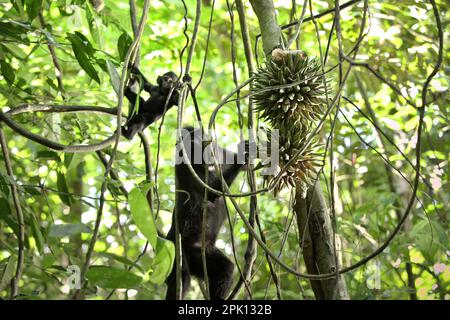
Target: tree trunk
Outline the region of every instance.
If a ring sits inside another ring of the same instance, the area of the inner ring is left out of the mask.
[[[315,186],[309,187],[306,198],[302,198],[301,192],[296,192],[296,202],[293,209],[296,213],[299,232],[299,242],[302,247],[302,252],[308,272],[317,274],[326,273],[334,273],[340,265],[337,252],[336,253],[333,238],[334,234],[329,213],[321,187],[318,181]],[[337,274],[335,278],[322,281],[312,280],[311,283],[316,299],[325,299],[329,300],[340,299],[349,299],[349,297],[344,279],[342,275]]]

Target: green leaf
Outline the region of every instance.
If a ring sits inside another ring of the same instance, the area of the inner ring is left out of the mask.
[[[89,233],[91,232],[90,228],[87,225],[80,223],[76,224],[67,224],[51,225],[50,230],[48,236],[51,237],[60,238],[68,236],[72,236],[81,233]]]
[[[420,220],[414,225],[409,234],[409,236],[414,242],[425,257],[429,260],[433,260],[436,253],[439,247],[445,250],[448,245],[448,237],[446,231],[439,224],[434,221],[429,222],[428,220]]]
[[[71,43],[72,49],[79,64],[86,73],[95,81],[100,84],[100,80],[96,70],[89,59],[89,55],[92,55],[94,50],[87,39],[78,32],[75,34],[68,33],[67,38]]]
[[[439,244],[445,251],[448,246],[449,240],[449,239],[447,231],[443,226],[436,221],[432,221],[432,225],[435,232],[434,242]]]
[[[172,269],[175,258],[175,248],[174,243],[168,240],[158,237],[157,239],[156,254],[152,264],[152,268],[153,270],[150,276],[150,281],[154,283],[159,285],[163,284],[166,279],[169,275]]]
[[[108,59],[106,62],[107,67],[110,78],[110,82],[113,88],[117,95],[119,93],[120,81],[120,76],[112,62]]]
[[[129,203],[134,221],[137,226],[139,230],[147,239],[153,248],[156,248],[157,242],[157,231],[151,211],[146,198],[139,188],[134,188],[129,194]]]
[[[5,61],[0,61],[0,70],[3,76],[7,82],[11,84],[14,83],[15,77],[14,69],[12,68],[10,64],[9,64]]]
[[[119,37],[117,45],[120,60],[122,61],[124,60],[129,48],[132,43],[132,40],[128,33],[125,32]]]
[[[10,206],[8,200],[2,197],[1,199],[0,197],[0,218],[3,218],[8,216],[11,215],[11,211]]]
[[[98,255],[101,256],[113,259],[127,266],[134,267],[136,268],[143,273],[145,273],[141,266],[140,266],[136,263],[125,257],[120,256],[112,253],[106,252],[99,252]]]
[[[61,160],[59,156],[56,152],[47,150],[41,150],[37,152],[36,157],[37,158],[53,160],[60,162]]]
[[[25,186],[24,189],[28,194],[34,196],[34,195],[38,196],[42,195],[42,189],[32,186]]]
[[[45,243],[39,224],[33,212],[31,212],[30,215],[30,222],[31,228],[36,244],[38,250],[40,254],[43,254],[44,243]]]
[[[134,288],[138,286],[142,281],[142,277],[138,276],[126,270],[102,266],[91,266],[86,276],[90,283],[99,287],[112,289],[113,288]]]
[[[26,7],[26,11],[30,22],[34,20],[38,15],[41,8],[42,2],[42,0],[27,0],[25,1]]]
[[[55,263],[56,259],[54,254],[50,253],[51,254],[46,254],[43,256],[42,263],[42,267],[46,269],[52,267],[53,264]]]
[[[98,19],[91,5],[91,3],[87,3],[86,10],[85,9],[86,15],[86,19],[87,19],[91,35],[94,40],[100,47],[101,49],[103,46],[103,36],[101,26],[102,28],[101,19]]]
[[[64,153],[64,165],[68,170],[70,166],[74,157],[75,153]]]
[[[22,16],[24,13],[23,3],[20,1],[10,0],[11,3],[16,10],[19,14],[20,15]]]
[[[10,193],[10,190],[9,179],[2,174],[0,172],[0,190],[4,193],[6,197],[8,197]]]
[[[16,264],[17,260],[14,256],[10,256],[2,261],[0,265],[1,270],[0,291],[4,290],[5,289],[9,286],[11,281],[15,274]]]
[[[84,50],[89,57],[91,57],[94,55],[95,51],[94,47],[92,45],[88,39],[85,35],[77,31],[73,34],[78,37],[78,38],[81,42],[80,44],[82,45]]]
[[[107,66],[106,64],[106,60],[102,59],[97,59],[95,60],[97,65],[103,70],[101,71],[108,72]]]
[[[27,37],[27,33],[29,29],[29,27],[21,24],[8,22],[0,22],[0,35],[4,36],[5,37],[14,39],[21,43],[28,45],[31,43]]]
[[[12,219],[12,215],[10,207],[8,200],[4,198],[0,198],[0,220],[2,220],[6,222],[7,226],[8,226],[12,229],[16,236],[20,235],[19,234],[19,228],[18,223],[14,220]]]
[[[17,46],[12,45],[8,43],[1,43],[1,46],[13,56],[18,59],[21,60],[22,60],[26,59],[27,55],[22,49]],[[6,52],[5,53],[6,55]]]
[[[46,79],[46,83],[53,89],[56,91],[58,91],[58,87],[53,79],[52,79],[48,77]]]
[[[69,192],[66,181],[65,177],[62,173],[58,172],[57,175],[57,187],[59,192],[58,195],[63,202],[64,203],[69,206],[73,203],[73,200]]]
[[[155,182],[153,181],[149,181],[147,180],[143,182],[139,184],[139,185],[141,189],[143,194],[147,195],[151,188],[155,186]]]

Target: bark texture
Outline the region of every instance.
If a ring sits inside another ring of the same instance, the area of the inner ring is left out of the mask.
[[[297,221],[299,232],[299,240],[308,273],[316,273],[316,274],[336,272],[340,266],[338,254],[334,249],[334,234],[328,209],[319,181],[315,186],[308,189],[306,198],[303,198],[299,192],[296,193],[296,203],[294,207],[297,217]],[[349,299],[345,281],[342,275],[337,274],[335,278],[322,281],[312,280],[311,285],[316,298],[320,300],[324,299],[329,300],[341,299],[345,300]]]

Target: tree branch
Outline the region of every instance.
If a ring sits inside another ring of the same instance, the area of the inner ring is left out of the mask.
[[[12,191],[13,201],[16,211],[17,220],[18,224],[18,257],[15,275],[11,281],[11,293],[10,295],[11,299],[15,299],[19,293],[19,284],[22,275],[24,262],[24,251],[25,233],[25,229],[24,218],[20,202],[19,195],[13,173],[8,146],[6,140],[2,127],[0,125],[0,142],[1,146],[7,174],[11,182],[10,186]]]

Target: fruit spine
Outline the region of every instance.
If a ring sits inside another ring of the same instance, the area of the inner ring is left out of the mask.
[[[301,188],[302,193],[306,196],[306,190],[314,181],[321,163],[321,157],[317,150],[317,143],[313,142],[305,146],[312,126],[324,114],[330,82],[321,72],[321,63],[315,58],[310,58],[301,53],[287,54],[279,48],[272,55],[273,59],[266,62],[264,66],[259,68],[255,74],[252,86],[252,98],[255,104],[255,111],[260,113],[259,117],[271,124],[273,128],[280,130],[279,145],[279,162],[280,168],[285,168],[279,183],[274,189],[276,193],[286,186],[295,186]],[[295,159],[291,160],[300,150],[304,150]]]

